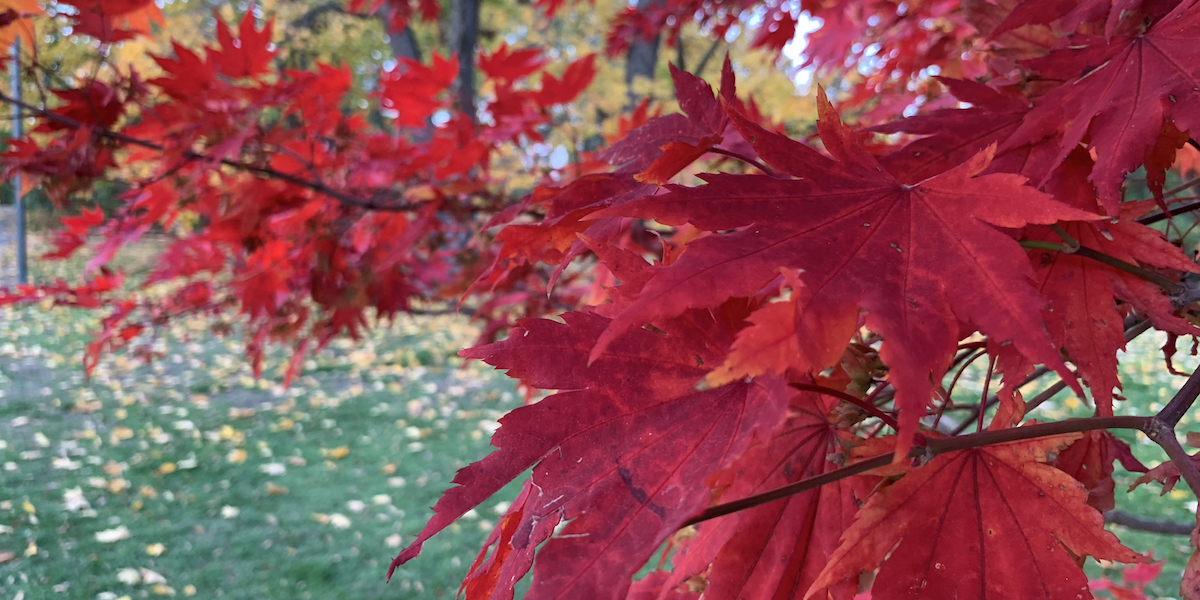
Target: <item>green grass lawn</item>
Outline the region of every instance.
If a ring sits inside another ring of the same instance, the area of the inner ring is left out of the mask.
[[[521,402],[513,383],[480,362],[463,366],[455,355],[476,333],[463,318],[403,318],[357,342],[342,340],[305,361],[303,375],[287,390],[278,384],[287,353],[273,352],[261,380],[253,379],[239,336],[217,337],[203,318],[180,322],[149,342],[162,357],[148,366],[127,354],[107,356],[89,381],[84,379],[79,358],[96,325],[96,315],[66,308],[0,308],[0,598],[135,598],[161,595],[206,598],[453,598],[469,563],[515,490],[506,490],[428,543],[421,557],[400,568],[390,584],[383,583],[389,560],[422,527],[457,468],[484,456],[498,417]],[[1158,339],[1148,334],[1131,345],[1122,376],[1128,398],[1117,410],[1145,415],[1162,406],[1184,379],[1162,371]],[[1113,526],[1128,546],[1167,561],[1164,573],[1149,590],[1153,597],[1177,597],[1179,573],[1190,553],[1186,537],[1132,532]],[[1145,517],[1187,521],[1196,505],[1185,486],[1160,498],[1156,484],[1123,494],[1133,477],[1118,470],[1118,508]],[[1090,409],[1066,393],[1038,408],[1037,419],[1085,415]],[[1141,460],[1152,466],[1164,460],[1156,445],[1122,431]],[[959,387],[965,398],[979,391],[978,373],[968,373]],[[1119,567],[1091,563],[1088,573],[1119,578]],[[1181,429],[1200,428],[1190,415]],[[1197,360],[1184,357],[1183,366],[1191,369]]]
[[[428,544],[421,558],[399,569],[389,586],[383,582],[390,557],[420,529],[456,469],[488,453],[488,437],[503,412],[519,403],[512,384],[480,363],[461,370],[455,354],[474,334],[461,318],[406,319],[359,342],[342,342],[306,361],[306,374],[287,390],[272,381],[286,357],[277,355],[263,380],[253,380],[238,339],[213,337],[201,321],[187,323],[158,342],[165,357],[148,366],[121,354],[107,358],[89,382],[83,379],[78,360],[88,334],[89,316],[68,309],[0,309],[0,553],[0,596],[97,598],[167,594],[238,598],[310,598],[360,597],[439,598],[451,596],[495,518],[504,493]]]

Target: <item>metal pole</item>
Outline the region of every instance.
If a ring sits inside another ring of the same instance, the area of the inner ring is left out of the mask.
[[[12,180],[15,210],[16,230],[17,278],[19,284],[28,284],[25,211],[21,192],[22,184],[21,177],[18,172]],[[22,93],[20,77],[20,36],[14,39],[12,47],[11,88],[11,94],[19,103],[22,99]],[[23,136],[23,117],[21,109],[18,105],[13,105],[14,115],[12,130],[12,137],[15,141]]]

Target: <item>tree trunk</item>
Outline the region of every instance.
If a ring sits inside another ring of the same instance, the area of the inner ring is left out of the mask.
[[[415,61],[421,61],[421,53],[413,32],[410,26],[406,26],[404,30],[398,33],[388,31],[388,44],[395,58],[403,58]]]
[[[634,90],[634,82],[639,77],[643,77],[653,81],[658,60],[658,52],[661,40],[661,33],[656,33],[652,39],[635,38],[630,43],[627,53],[625,79],[627,90],[629,108],[635,107],[642,98]],[[638,6],[639,10],[644,10],[649,7],[662,4],[664,0],[639,0]]]
[[[470,118],[473,123],[476,117],[475,112],[475,67],[474,63],[476,47],[478,41],[481,0],[453,0],[449,38],[451,51],[457,53],[459,69],[455,90],[459,110]]]

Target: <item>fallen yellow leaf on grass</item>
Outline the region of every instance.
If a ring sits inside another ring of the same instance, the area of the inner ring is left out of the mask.
[[[33,504],[28,501],[24,501],[22,504],[22,508],[26,513],[31,514],[36,514],[36,509]]]
[[[293,420],[289,418],[283,418],[279,420],[277,425],[278,429],[284,431],[289,431],[293,429],[295,424]]]
[[[5,551],[0,551],[0,565],[11,561],[17,556],[13,552]]]
[[[158,467],[157,472],[160,475],[164,475],[172,473],[176,471],[176,465],[172,462],[164,463]]]
[[[112,543],[129,538],[130,536],[130,532],[126,526],[122,525],[112,529],[105,530],[95,533],[95,539],[102,543]]]
[[[253,417],[256,413],[255,409],[251,408],[229,408],[229,418],[235,419],[239,419]]]
[[[145,549],[147,554],[153,557],[157,557],[162,555],[165,553],[166,549],[164,545],[160,543],[148,544]]]
[[[172,587],[162,584],[156,584],[150,589],[154,594],[159,595],[174,596],[176,592]]]
[[[391,475],[395,473],[397,469],[396,465],[393,463],[389,463],[381,468],[381,472],[386,475]]]
[[[323,456],[331,458],[335,460],[339,460],[346,457],[350,452],[348,446],[342,446],[337,448],[329,449],[322,448],[321,452]]]
[[[228,462],[235,464],[243,464],[246,460],[248,455],[246,451],[242,449],[235,449],[228,454],[226,458]]]
[[[324,525],[330,523],[330,516],[326,514],[320,513],[312,513],[312,518],[319,523]]]
[[[295,456],[289,456],[287,459],[288,464],[299,467],[306,466],[307,462],[303,457]]]
[[[183,591],[184,596],[192,596],[196,594],[198,589],[193,585],[189,584],[184,586]]]
[[[118,426],[112,429],[110,437],[110,443],[116,445],[120,443],[120,441],[130,439],[135,435],[131,428],[124,426]]]
[[[121,464],[111,460],[108,460],[101,469],[107,476],[114,477],[121,475],[124,468]]]
[[[152,486],[148,485],[143,485],[140,489],[139,494],[145,498],[152,499],[157,497],[158,495],[157,491]]]
[[[38,545],[34,542],[30,542],[25,551],[24,552],[24,556],[29,557],[36,555],[38,551]]]
[[[271,482],[267,482],[266,486],[266,490],[269,495],[284,495],[288,494],[290,490],[286,487],[277,485]]]
[[[118,478],[109,481],[107,485],[108,490],[112,493],[120,493],[129,487],[130,483],[122,478]]]

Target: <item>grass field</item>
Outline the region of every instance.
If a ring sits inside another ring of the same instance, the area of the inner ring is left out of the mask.
[[[95,324],[95,316],[65,308],[0,308],[0,598],[129,598],[167,596],[210,598],[373,598],[436,599],[453,597],[468,564],[511,494],[505,491],[428,544],[420,558],[400,568],[390,585],[383,582],[389,558],[419,530],[456,469],[485,455],[497,418],[520,401],[512,383],[479,362],[462,367],[455,354],[475,333],[460,317],[406,318],[357,342],[341,341],[306,361],[303,375],[287,390],[277,384],[286,355],[272,354],[262,380],[252,378],[239,337],[214,337],[210,323],[200,319],[178,323],[153,342],[163,358],[148,365],[122,354],[107,356],[89,381],[83,377],[79,358]],[[1156,339],[1148,335],[1132,344],[1124,369],[1128,411],[1145,415],[1161,406],[1183,379],[1161,371]],[[1190,552],[1186,539],[1114,529],[1130,547],[1168,561],[1163,574],[1149,591],[1157,597],[1177,596],[1178,574]],[[1183,488],[1161,498],[1151,486],[1121,494],[1134,477],[1118,472],[1118,507],[1144,517],[1188,520],[1195,503]],[[1040,418],[1085,414],[1088,408],[1066,394],[1039,408]],[[1123,433],[1147,465],[1163,460],[1156,446]],[[1090,573],[1118,578],[1119,569],[1091,565]]]
[[[211,337],[196,323],[189,337],[164,343],[165,359],[148,367],[118,355],[105,362],[90,381],[83,381],[77,359],[86,335],[84,317],[63,309],[0,312],[0,456],[0,562],[0,599],[25,591],[25,598],[52,597],[59,590],[74,598],[137,596],[141,592],[238,598],[311,598],[357,597],[438,598],[450,596],[496,515],[494,501],[428,545],[421,558],[400,569],[388,587],[383,580],[389,558],[420,528],[456,469],[487,453],[489,435],[503,411],[517,404],[512,385],[479,366],[459,370],[454,351],[470,341],[471,332],[459,319],[409,320],[357,344],[339,344],[309,360],[305,375],[289,389],[251,377],[237,340]]]

